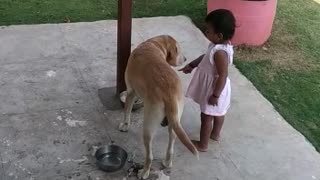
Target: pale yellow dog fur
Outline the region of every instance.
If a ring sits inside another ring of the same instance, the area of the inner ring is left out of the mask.
[[[125,114],[123,122],[120,123],[119,130],[122,131],[128,131],[130,124],[130,115],[134,101],[138,97],[142,98],[144,103],[144,112],[143,135],[145,150],[145,159],[144,168],[139,173],[139,178],[145,179],[148,178],[153,158],[152,149],[152,141],[155,133],[161,122],[166,118],[169,123],[168,127],[169,135],[169,141],[166,156],[163,162],[164,167],[172,167],[172,159],[174,148],[174,142],[177,136],[180,140],[194,155],[198,156],[198,152],[185,132],[180,123],[180,119],[182,115],[184,103],[184,98],[180,79],[175,71],[169,66],[177,66],[182,65],[186,58],[182,55],[180,46],[176,40],[170,36],[162,35],[150,39],[142,43],[135,49],[134,49],[129,58],[125,74],[125,77],[127,89],[127,94],[125,106]]]

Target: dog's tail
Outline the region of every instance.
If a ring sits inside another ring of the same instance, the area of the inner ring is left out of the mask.
[[[178,138],[188,149],[190,151],[198,158],[200,157],[196,148],[186,133],[181,125],[180,121],[178,118],[178,108],[176,104],[168,103],[165,107],[166,116],[168,120],[169,124],[170,127],[171,125]]]

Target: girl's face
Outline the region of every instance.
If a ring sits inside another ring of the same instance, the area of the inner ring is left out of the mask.
[[[223,43],[224,39],[223,41],[223,37],[222,33],[217,33],[215,32],[213,27],[211,27],[213,26],[207,23],[206,28],[207,26],[206,34],[207,38],[213,43],[216,44]]]

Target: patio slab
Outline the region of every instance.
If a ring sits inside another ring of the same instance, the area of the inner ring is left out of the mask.
[[[125,170],[117,173],[107,174],[97,169],[92,153],[96,147],[108,144],[112,141],[134,154],[137,162],[143,162],[143,145],[141,136],[142,118],[142,109],[133,113],[133,123],[129,133],[121,133],[116,129],[123,116],[122,109],[115,96],[116,72],[116,20],[85,23],[28,25],[0,27],[0,175],[0,180],[37,180],[47,179],[62,180],[66,179],[83,180],[97,180],[101,179],[124,180]],[[237,69],[233,66],[230,70],[230,77],[232,81],[232,106],[227,116],[223,130],[221,143],[211,142],[209,152],[200,154],[200,161],[196,160],[179,141],[176,142],[174,163],[170,175],[170,179],[177,180],[233,180],[237,179],[246,180],[306,180],[320,179],[320,155],[310,143],[278,114],[273,107]],[[132,48],[152,36],[163,34],[170,34],[180,42],[187,59],[192,60],[206,51],[208,41],[186,16],[134,19],[133,24],[133,33]],[[198,105],[187,99],[181,123],[191,138],[198,138],[200,122]],[[160,159],[164,157],[168,137],[166,128],[160,128],[154,142],[154,168],[158,169]],[[192,76],[179,73],[185,90]]]

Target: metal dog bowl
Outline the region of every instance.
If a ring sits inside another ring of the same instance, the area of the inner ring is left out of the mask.
[[[125,164],[127,160],[128,156],[127,152],[122,148],[116,145],[110,145],[101,147],[96,151],[95,156],[95,157],[97,161],[97,166],[102,170],[108,172],[114,172],[120,170]]]
[[[138,98],[134,103],[132,109],[134,111],[138,109],[143,107],[143,100],[140,98]],[[127,95],[127,91],[122,91],[124,92],[120,93],[120,100],[123,107],[124,107]]]

